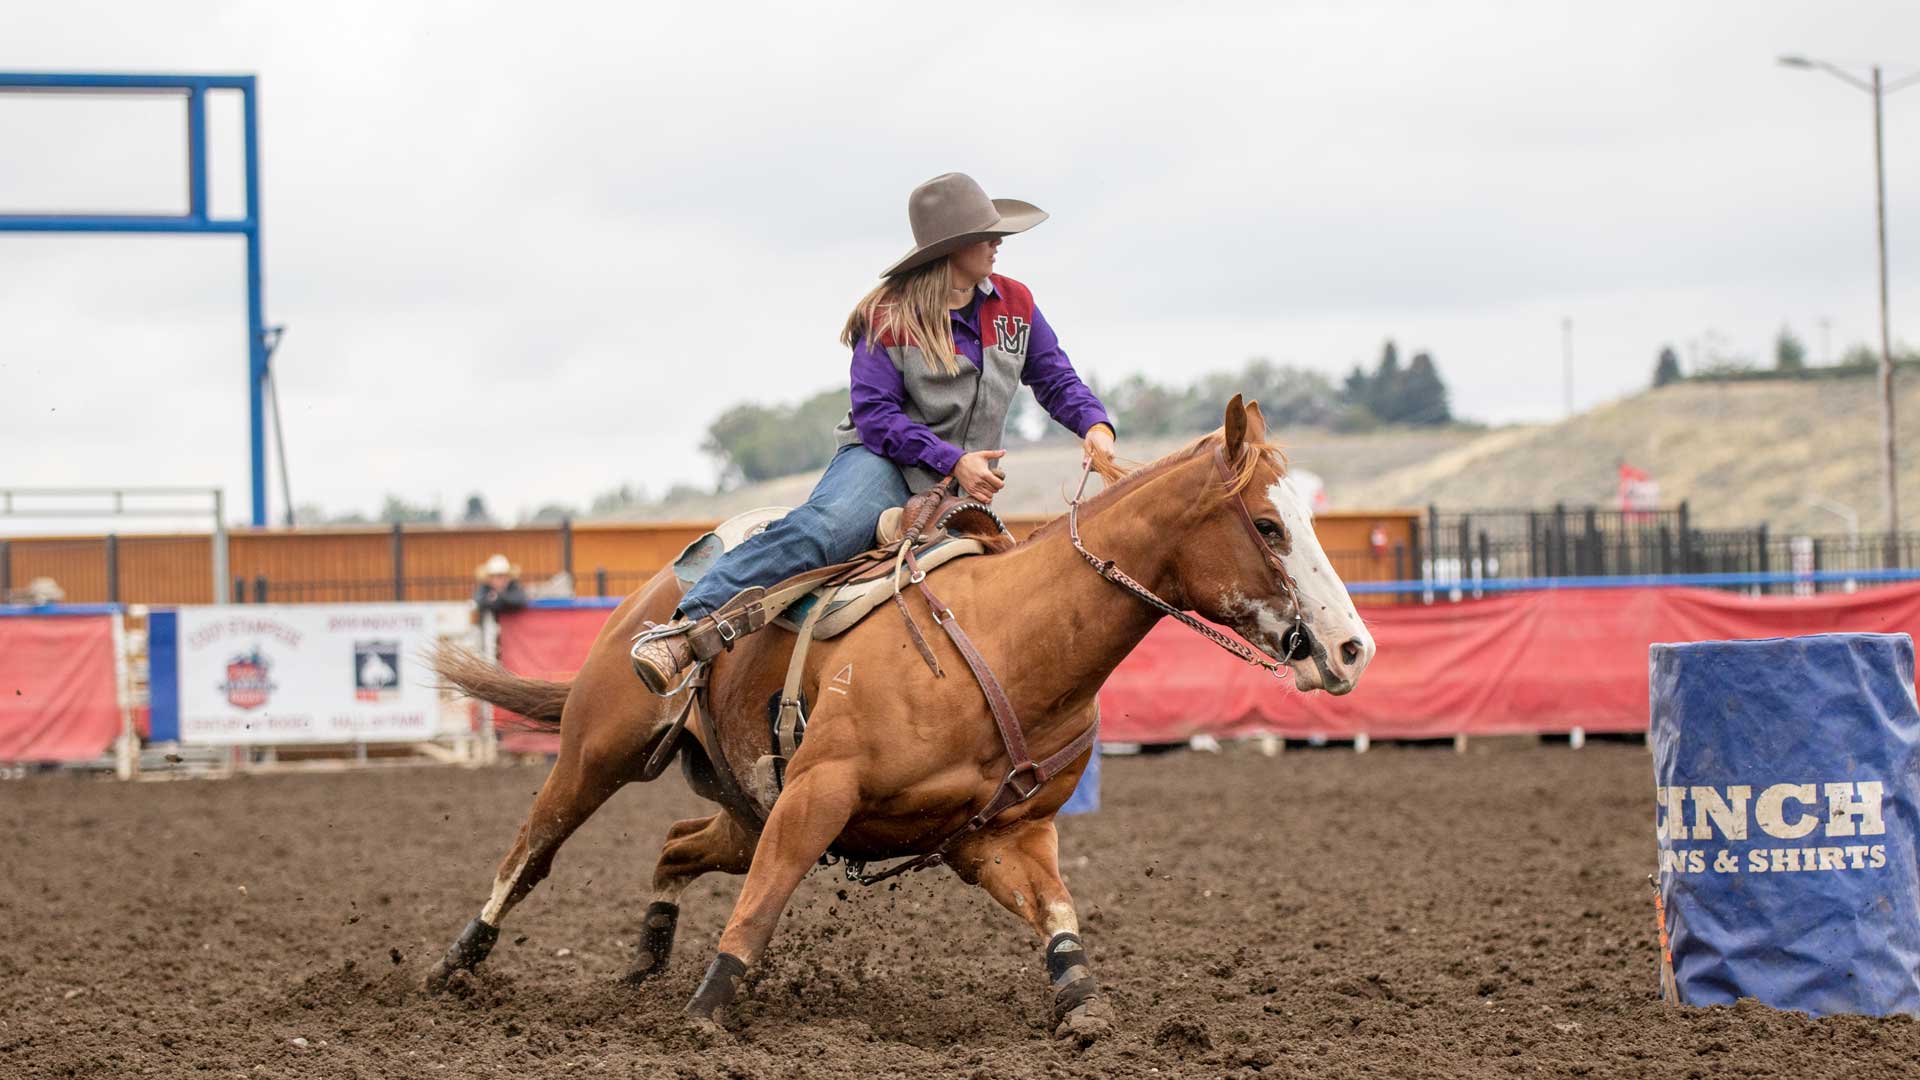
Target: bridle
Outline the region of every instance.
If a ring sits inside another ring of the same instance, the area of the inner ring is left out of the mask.
[[[1069,534],[1073,547],[1101,576],[1246,662],[1269,670],[1278,679],[1290,672],[1284,660],[1277,661],[1169,603],[1117,568],[1113,559],[1103,559],[1086,549],[1079,535],[1077,515],[1093,465],[1091,455],[1083,458],[1083,471],[1077,491],[1069,503]],[[1278,555],[1260,533],[1240,493],[1234,491],[1231,501],[1237,516],[1290,604],[1293,622],[1284,640],[1286,659],[1305,659],[1312,641],[1305,631],[1297,588]],[[1228,485],[1235,479],[1222,449],[1216,448],[1214,455],[1215,470]]]

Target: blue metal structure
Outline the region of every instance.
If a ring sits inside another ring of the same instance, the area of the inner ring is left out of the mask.
[[[27,92],[102,94],[180,94],[186,99],[189,200],[186,214],[0,214],[0,232],[83,232],[242,235],[246,240],[252,524],[263,527],[267,521],[263,394],[270,354],[263,312],[256,81],[253,75],[137,75],[0,72],[0,92]],[[243,102],[245,194],[245,216],[237,219],[215,219],[208,215],[207,192],[206,96],[213,90],[239,91]]]

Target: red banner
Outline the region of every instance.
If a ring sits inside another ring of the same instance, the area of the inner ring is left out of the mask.
[[[1848,595],[1753,599],[1711,590],[1659,588],[1542,591],[1476,601],[1362,609],[1380,650],[1356,690],[1346,697],[1297,693],[1256,669],[1240,664],[1177,624],[1161,623],[1116,671],[1102,693],[1103,738],[1116,741],[1168,742],[1203,733],[1226,737],[1267,732],[1290,736],[1410,738],[1557,732],[1639,732],[1649,724],[1648,646],[1656,642],[1789,636],[1842,630],[1920,634],[1920,585],[1901,585]]]
[[[501,664],[512,672],[531,677],[558,681],[571,680],[612,610],[603,608],[532,608],[503,615],[500,620],[499,657]],[[516,753],[555,753],[559,749],[558,735],[516,727],[517,715],[500,710],[497,714],[502,749]]]
[[[1711,590],[1654,588],[1543,591],[1475,601],[1362,609],[1380,650],[1355,693],[1342,697],[1295,693],[1287,683],[1237,661],[1182,626],[1163,621],[1119,667],[1102,690],[1103,740],[1174,743],[1204,732],[1221,738],[1268,732],[1293,737],[1419,738],[1501,734],[1645,731],[1649,713],[1647,647],[1655,642],[1788,636],[1835,631],[1920,633],[1920,584],[1877,588],[1851,595],[1755,599]],[[580,661],[607,614],[604,610],[534,610],[509,617],[503,624],[503,662],[514,671],[565,679]]]
[[[115,655],[113,615],[0,616],[0,762],[89,762],[108,750],[122,730]]]

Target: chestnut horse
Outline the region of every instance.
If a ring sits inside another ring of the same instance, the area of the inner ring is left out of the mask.
[[[679,897],[693,880],[711,871],[747,874],[711,967],[687,1012],[708,1025],[733,999],[743,972],[760,958],[795,887],[829,849],[859,860],[921,854],[940,846],[986,803],[1008,772],[1009,757],[981,689],[941,641],[946,677],[936,677],[911,647],[904,621],[883,609],[836,638],[813,643],[802,684],[813,712],[763,829],[726,811],[672,825],[658,860],[641,951],[629,980],[662,971],[670,953]],[[1258,407],[1233,398],[1222,430],[1118,480],[1078,508],[1078,532],[1086,550],[1175,606],[1231,628],[1290,672],[1299,690],[1352,691],[1376,646],[1313,533],[1309,507],[1290,482]],[[479,914],[426,979],[430,990],[442,989],[486,957],[505,915],[547,874],[557,849],[617,788],[642,776],[657,724],[677,702],[649,695],[629,667],[628,644],[647,620],[667,620],[681,593],[672,571],[663,571],[613,612],[571,684],[522,679],[472,657],[443,653],[437,662],[443,677],[475,696],[532,717],[559,718],[561,750]],[[1006,552],[956,561],[935,574],[940,593],[1004,688],[1035,759],[1059,752],[1094,723],[1095,693],[1163,614],[1092,568],[1058,519]],[[980,886],[1045,939],[1057,1031],[1086,1039],[1108,1027],[1112,1011],[1095,986],[1080,939],[1075,908],[1058,870],[1055,816],[1086,767],[1082,757],[980,830],[967,833],[947,849],[945,860],[964,881]],[[750,763],[766,750],[766,704],[781,685],[794,637],[768,629],[744,639],[712,663],[710,701],[725,760]],[[928,624],[926,601],[907,590],[915,619]]]

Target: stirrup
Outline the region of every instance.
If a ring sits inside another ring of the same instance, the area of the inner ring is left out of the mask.
[[[658,696],[664,699],[671,699],[685,690],[703,676],[711,661],[694,660],[689,663],[681,680],[676,684]]]
[[[663,624],[647,623],[644,629],[633,637],[630,655],[637,651],[640,646],[654,641],[689,634],[696,624],[698,620],[682,619]]]

